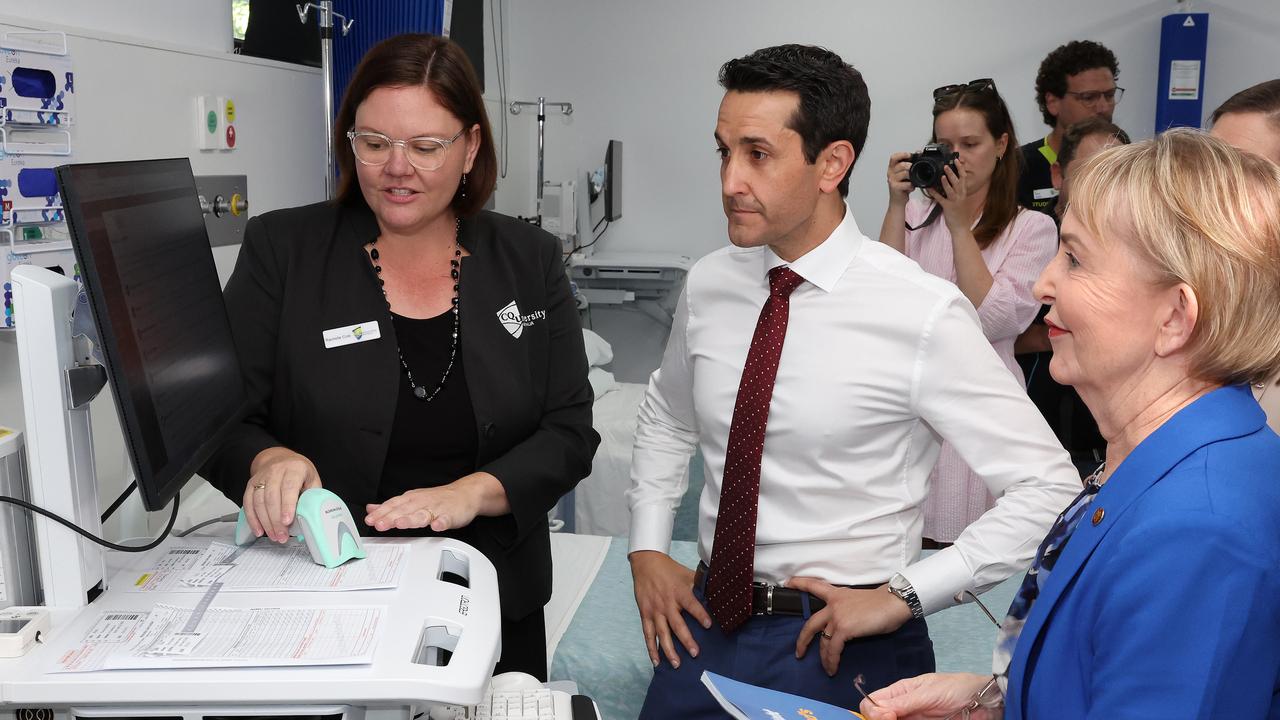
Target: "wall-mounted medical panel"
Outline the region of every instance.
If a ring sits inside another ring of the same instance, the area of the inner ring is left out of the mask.
[[[12,31],[0,33],[0,287],[3,293],[0,308],[0,331],[13,328],[16,316],[9,279],[11,268],[24,264],[39,265],[71,277],[78,277],[54,170],[57,166],[71,162],[75,84],[65,33],[38,31]]]
[[[30,51],[0,48],[0,124],[19,124],[48,126],[71,125],[74,121],[75,87],[71,60],[68,56],[47,54]]]
[[[37,223],[58,223],[64,220],[62,205],[57,186],[54,168],[67,160],[58,157],[9,155],[0,157],[0,227]]]
[[[79,268],[69,242],[63,241],[55,241],[21,242],[16,244],[16,252],[10,229],[0,229],[0,302],[0,330],[7,330],[15,327],[16,308],[14,303],[12,283],[10,277],[12,269],[20,265],[33,265],[46,268],[80,282]]]

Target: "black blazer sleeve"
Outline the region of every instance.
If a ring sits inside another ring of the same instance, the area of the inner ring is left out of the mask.
[[[278,336],[283,289],[281,270],[282,261],[273,248],[261,216],[248,220],[244,240],[232,275],[224,291],[224,297],[241,366],[247,403],[246,416],[204,468],[201,474],[229,498],[239,504],[250,476],[249,468],[255,456],[264,449],[281,445],[268,429],[275,359],[274,350]]]
[[[584,342],[577,309],[561,259],[558,239],[539,231],[532,239],[538,250],[538,268],[545,298],[547,333],[547,368],[542,411],[536,427],[527,437],[479,468],[496,476],[505,489],[516,524],[517,540],[533,529],[545,524],[547,512],[584,477],[590,473],[592,459],[601,439],[592,426],[593,395],[589,381]]]

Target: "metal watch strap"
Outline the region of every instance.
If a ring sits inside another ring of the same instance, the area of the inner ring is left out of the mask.
[[[924,615],[922,606],[917,594],[912,586],[908,584],[901,588],[896,588],[891,584],[888,588],[891,593],[906,603],[915,619],[923,619]]]

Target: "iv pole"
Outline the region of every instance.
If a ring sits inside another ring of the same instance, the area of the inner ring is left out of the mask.
[[[355,21],[333,11],[333,0],[321,0],[317,3],[309,2],[295,5],[301,23],[306,24],[309,10],[316,9],[320,29],[325,128],[324,141],[326,157],[325,190],[326,199],[332,199],[334,190],[335,162],[332,142],[333,134],[333,102],[332,57],[333,18],[338,16],[342,21],[340,26],[344,38]]]
[[[546,117],[546,106],[552,106],[559,107],[563,115],[567,116],[572,115],[573,109],[572,104],[568,102],[546,102],[544,97],[539,96],[537,102],[525,101],[514,101],[510,103],[509,109],[512,115],[519,115],[523,106],[537,106],[537,174],[536,197],[536,212],[534,223],[541,228],[542,222],[544,175],[544,132]]]

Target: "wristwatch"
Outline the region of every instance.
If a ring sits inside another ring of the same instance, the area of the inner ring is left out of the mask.
[[[902,574],[897,573],[889,580],[888,591],[906,603],[915,619],[922,619],[924,615],[923,608],[915,590],[909,581]]]

